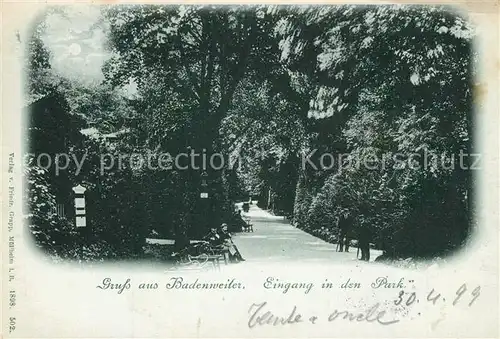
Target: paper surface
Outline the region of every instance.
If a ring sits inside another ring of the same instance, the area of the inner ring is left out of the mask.
[[[231,201],[228,214],[239,210],[243,226],[237,231],[231,229],[237,223],[212,216],[227,207],[217,203],[224,199],[213,187],[227,187],[228,181],[215,183],[220,158],[209,164],[208,172],[179,180],[188,184],[158,193],[146,191],[146,187],[158,187],[177,175],[167,170],[170,176],[153,176],[150,172],[132,171],[131,176],[120,178],[112,165],[118,166],[118,153],[127,167],[130,163],[130,154],[154,153],[156,162],[165,144],[180,142],[180,138],[167,139],[193,121],[202,126],[190,135],[197,149],[213,147],[203,141],[211,132],[222,138],[206,156],[211,162],[215,149],[228,141],[246,140],[237,133],[249,131],[255,135],[247,137],[264,145],[265,153],[280,158],[280,150],[265,145],[274,145],[271,137],[280,133],[292,140],[308,141],[294,123],[305,121],[325,121],[350,106],[334,100],[336,95],[321,97],[322,90],[304,92],[308,81],[321,81],[309,74],[303,61],[293,67],[291,54],[300,60],[300,39],[308,40],[302,33],[282,33],[291,46],[285,54],[286,46],[270,32],[258,36],[260,39],[248,53],[267,43],[263,37],[276,39],[275,49],[259,51],[258,57],[249,59],[246,70],[255,66],[258,81],[244,76],[237,78],[239,67],[244,67],[225,52],[241,57],[240,50],[230,51],[222,38],[212,45],[220,47],[217,57],[210,59],[211,52],[177,57],[173,41],[170,46],[172,54],[154,51],[169,35],[184,34],[165,30],[149,35],[145,33],[153,22],[173,26],[178,19],[165,17],[153,8],[151,18],[136,8],[113,14],[116,31],[125,35],[116,35],[111,41],[106,21],[99,21],[100,6],[65,4],[61,8],[69,9],[67,19],[57,13],[48,22],[42,40],[51,54],[48,59],[54,75],[79,85],[69,90],[49,76],[32,75],[34,89],[45,81],[66,88],[71,104],[60,113],[55,105],[44,110],[41,129],[47,132],[45,139],[55,140],[51,147],[64,149],[68,144],[87,145],[56,161],[67,161],[67,169],[57,169],[53,166],[39,177],[52,180],[48,173],[55,175],[54,182],[63,183],[60,192],[54,193],[53,212],[46,211],[43,204],[50,204],[42,187],[25,186],[29,116],[22,112],[31,104],[47,97],[47,91],[39,96],[26,93],[26,46],[38,14],[40,19],[46,4],[4,2],[2,6],[2,223],[3,225],[3,336],[13,338],[123,338],[129,337],[498,337],[498,4],[493,1],[447,3],[467,17],[474,29],[475,77],[472,82],[451,80],[454,86],[466,86],[472,92],[474,129],[459,140],[474,139],[473,153],[480,157],[480,169],[474,170],[474,193],[464,198],[475,206],[473,222],[464,246],[459,246],[452,256],[436,255],[427,260],[416,261],[414,254],[390,261],[374,261],[384,252],[379,242],[371,241],[369,261],[358,260],[363,254],[358,248],[363,237],[360,227],[351,240],[349,252],[342,252],[338,243],[336,226],[331,226],[333,239],[300,225],[295,201],[294,215],[285,217],[276,203],[288,196],[277,189],[266,191],[262,187],[272,182],[264,181],[258,192]],[[376,46],[369,43],[382,33],[372,32],[363,39],[358,36],[371,26],[342,13],[335,23],[318,25],[318,32],[309,33],[320,41],[316,44],[328,52],[328,57],[315,57],[318,67],[314,74],[321,74],[329,79],[323,85],[326,89],[340,88],[351,79],[369,73],[369,64],[360,63]],[[415,57],[414,68],[403,75],[396,75],[395,80],[406,77],[409,88],[423,86],[434,77],[449,79],[457,75],[443,62],[440,34],[465,35],[465,31],[450,33],[454,22],[443,22],[441,30],[436,26],[436,37],[419,36],[414,32],[401,36],[403,49],[395,53],[401,62]],[[151,63],[144,79],[127,85],[121,94],[133,98],[138,93],[151,96],[150,102],[165,102],[165,108],[149,111],[146,106],[106,106],[103,98],[112,98],[107,90],[94,90],[107,76],[101,69],[114,54],[107,49],[114,44],[129,64],[125,70],[143,70],[135,63]],[[184,246],[197,249],[174,263],[169,255],[153,261],[145,253],[160,253],[162,248],[173,248],[175,234],[163,224],[181,225],[183,219],[175,213],[190,204],[185,202],[184,191],[196,197],[196,227],[206,227],[206,237],[191,235]],[[210,93],[211,111],[222,111],[224,93],[229,93],[230,84],[225,87],[221,83],[233,79],[238,86],[219,129],[202,120],[212,112],[190,120],[184,117],[188,100],[201,102],[202,73],[220,75],[228,64],[227,76],[210,80],[213,87]],[[272,99],[283,94],[280,88],[268,95],[264,90],[273,77],[285,68],[283,74],[299,73],[309,80],[292,89],[304,96],[305,107],[299,115],[286,115]],[[145,241],[136,255],[110,256],[101,245],[112,240],[96,235],[95,220],[106,213],[108,220],[123,220],[109,232],[110,223],[104,221],[101,228],[131,245],[138,235],[128,230],[147,229],[139,237]],[[30,204],[54,218],[50,231],[58,234],[48,242],[51,256],[36,248],[37,228],[31,227],[34,211],[27,208],[25,189],[29,187]],[[355,141],[352,150],[373,137],[390,136],[399,129],[388,126],[386,132],[372,128],[371,122],[363,118],[350,119],[342,137]],[[353,43],[366,44],[366,50],[356,50],[331,40],[327,48],[329,30],[342,25],[342,17],[347,23]],[[210,237],[212,232],[222,232],[219,226],[224,221],[236,248],[229,248],[230,261]],[[359,186],[360,196],[367,194],[371,198],[360,201],[388,200],[381,186],[376,189],[370,186],[370,178],[363,194],[363,185]],[[437,111],[441,106],[459,107],[461,98],[453,97],[455,90],[443,91],[442,101],[436,101]],[[328,69],[337,70],[333,60],[346,63],[351,52],[355,56],[347,74],[320,73]],[[431,121],[417,120],[413,126],[401,121],[401,130],[434,131]],[[177,169],[189,166],[189,156],[161,160]],[[399,92],[394,115],[411,116]],[[391,24],[390,14],[379,13],[372,18],[374,28],[381,29],[383,20]],[[398,141],[400,150],[421,136],[410,133]],[[144,26],[126,26],[134,15],[145,15]],[[81,115],[88,125],[74,134],[67,126],[76,126]],[[195,17],[204,11],[194,7],[182,10],[182,15]],[[423,225],[426,220],[425,204],[414,208]],[[79,182],[88,189],[77,198],[72,190]],[[327,206],[341,220],[343,215],[337,202]],[[451,209],[448,217],[460,221],[463,209]],[[217,35],[235,31],[234,35],[243,34],[228,23]],[[148,51],[149,61],[128,52],[133,50]],[[204,73],[198,67],[206,67],[203,60],[214,61],[214,68]],[[434,66],[410,53],[437,59]],[[83,243],[62,240],[75,232]],[[130,203],[133,208],[146,208],[141,215],[119,203]],[[295,23],[299,26],[308,21],[306,14],[298,15]],[[430,244],[440,236],[437,231],[425,236]],[[285,188],[290,179],[281,171],[278,175]],[[144,125],[139,130],[134,124],[133,111]],[[112,115],[119,110],[130,109],[130,115]],[[306,130],[311,138],[324,130]],[[365,212],[352,212],[357,223]],[[438,137],[435,134],[424,140],[431,145]],[[62,151],[47,152],[51,161]],[[440,192],[438,183],[425,192]],[[99,147],[87,140],[106,140]],[[69,111],[76,122],[64,122]],[[443,199],[443,211],[451,205],[446,205],[452,198]],[[264,6],[263,19],[273,11]],[[277,125],[271,116],[285,117]],[[448,228],[450,240],[455,235],[453,226]],[[169,207],[156,207],[169,198]],[[89,94],[75,96],[74,88]],[[246,47],[244,38],[233,43]],[[428,20],[422,15],[422,33]],[[252,176],[252,163],[244,174]],[[358,184],[354,176],[344,182]],[[143,194],[130,196],[127,189]],[[187,89],[195,82],[195,94]],[[266,169],[267,163],[258,163],[259,169]],[[128,33],[137,32],[138,42]],[[383,89],[370,87],[370,94]],[[320,147],[332,145],[323,139]],[[418,94],[408,93],[409,102]],[[140,182],[132,189],[125,184]],[[212,29],[222,22],[213,20]],[[397,31],[389,26],[386,34]],[[165,59],[155,59],[158,55],[167,55]],[[368,97],[373,106],[378,100]],[[394,228],[385,237],[394,236]],[[418,232],[409,238],[418,240]],[[190,56],[196,63],[185,62]],[[390,80],[380,82],[390,87]],[[403,180],[393,190],[401,189]],[[56,248],[51,241],[63,244]],[[141,140],[140,132],[149,136]],[[192,44],[197,44],[194,32]],[[111,147],[102,153],[102,147]],[[394,223],[381,221],[382,225]],[[73,258],[66,259],[60,253]]]

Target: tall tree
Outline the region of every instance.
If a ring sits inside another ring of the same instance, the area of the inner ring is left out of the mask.
[[[189,100],[190,104],[185,108],[183,113],[189,116],[191,130],[189,134],[191,145],[196,148],[211,148],[218,137],[220,124],[231,104],[235,90],[246,73],[251,69],[264,71],[262,67],[269,64],[269,58],[275,58],[273,51],[278,47],[274,44],[272,31],[276,20],[270,8],[262,7],[248,8],[237,6],[226,7],[200,6],[119,6],[109,8],[107,16],[111,24],[110,45],[116,55],[106,67],[106,75],[114,84],[134,79],[141,89],[153,75],[156,83],[163,82],[166,89],[181,100]]]

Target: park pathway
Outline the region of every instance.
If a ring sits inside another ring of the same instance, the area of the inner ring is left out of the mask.
[[[352,247],[348,253],[336,252],[336,244],[330,244],[291,225],[289,221],[280,216],[275,216],[260,208],[255,203],[251,205],[248,213],[242,213],[242,215],[250,218],[254,228],[254,232],[246,233],[247,232],[235,233],[233,236],[233,240],[247,262],[252,263],[288,262],[301,263],[356,263],[357,248]],[[382,252],[371,249],[371,260],[375,259]],[[241,203],[237,206],[241,208]]]

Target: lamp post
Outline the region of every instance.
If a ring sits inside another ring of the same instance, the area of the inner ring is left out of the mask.
[[[208,174],[205,172],[207,171],[203,171],[201,175],[201,184],[202,188],[200,194],[200,198],[205,199],[209,198],[208,197],[207,187],[208,185],[207,180]]]
[[[208,231],[210,224],[209,208],[209,204],[208,197],[209,199],[208,187],[208,175],[206,171],[201,172],[201,188],[200,195],[202,208],[204,217],[202,218],[205,222],[204,221],[205,227],[204,231]]]

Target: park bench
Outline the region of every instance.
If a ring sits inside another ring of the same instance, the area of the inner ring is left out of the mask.
[[[189,258],[193,258],[202,257],[213,264],[214,268],[219,269],[220,267],[220,261],[223,261],[226,266],[229,262],[229,250],[225,248],[223,248],[207,247],[203,249],[207,251],[207,253],[203,253],[197,256],[188,256]],[[201,240],[195,241],[197,240],[191,242],[194,243],[201,243],[205,244],[205,241]]]
[[[171,269],[169,270],[175,270],[180,272],[184,272],[204,270],[213,270],[220,271],[221,261],[222,259],[226,265],[229,263],[228,253],[223,253],[219,254],[201,254],[196,256],[194,255],[188,255],[184,260],[180,262]]]
[[[192,255],[188,254],[184,256],[184,260],[182,264],[191,266],[203,266],[207,262],[211,263],[215,269],[220,269],[220,262],[223,261],[226,266],[229,262],[229,250],[225,249],[203,248],[209,253],[202,253],[198,255]],[[157,245],[172,245],[176,242],[172,239],[158,239],[146,238],[146,244]],[[207,242],[204,240],[190,240],[191,245],[199,245],[203,246]]]
[[[227,266],[228,262],[228,254],[224,253],[218,254],[203,254],[195,256],[189,255],[188,256],[189,263],[193,264],[197,264],[201,266],[203,266],[203,264],[208,262],[212,265],[214,269],[219,270],[220,270],[220,262],[222,259]]]
[[[250,218],[246,218],[244,219],[245,223],[242,227],[244,232],[254,232],[253,228],[253,224],[251,224],[250,219]]]

